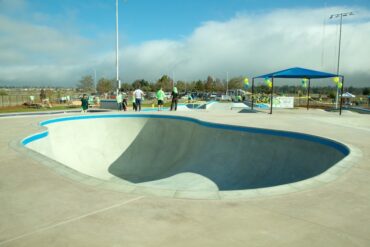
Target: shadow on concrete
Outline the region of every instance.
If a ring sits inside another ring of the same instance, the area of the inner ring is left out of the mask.
[[[170,119],[149,119],[137,137],[125,151],[108,169],[111,174],[134,183],[141,183],[170,177],[180,173],[189,172],[201,175],[211,180],[218,186],[219,190],[235,190],[261,188],[291,183],[310,178],[324,172],[346,156],[343,153],[327,144],[303,139],[265,134],[250,133],[246,131],[239,131],[208,127],[189,122]]]

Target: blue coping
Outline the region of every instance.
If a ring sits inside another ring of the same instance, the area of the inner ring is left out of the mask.
[[[52,119],[40,122],[40,126],[44,126],[55,123],[67,121],[84,120],[94,119],[115,118],[140,118],[161,119],[165,119],[178,120],[185,121],[197,124],[205,127],[225,130],[245,132],[256,134],[270,135],[274,136],[281,137],[296,139],[317,143],[331,147],[342,153],[343,155],[347,156],[350,152],[349,148],[342,144],[338,142],[325,138],[302,133],[258,128],[252,127],[239,126],[214,123],[204,121],[188,117],[181,116],[159,115],[155,115],[147,114],[143,115],[133,114],[108,114],[106,115],[84,115],[67,117]],[[22,142],[23,145],[26,145],[36,140],[46,137],[48,134],[48,132],[43,132],[24,139]]]
[[[22,145],[26,146],[28,144],[39,139],[41,139],[47,136],[48,136],[48,131],[44,131],[46,132],[39,133],[26,138],[21,141]]]

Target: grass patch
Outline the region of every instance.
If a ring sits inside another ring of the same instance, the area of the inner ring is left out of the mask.
[[[53,105],[53,107],[51,108],[46,107],[36,108],[29,107],[22,105],[20,106],[16,106],[0,107],[0,113],[7,113],[26,112],[36,112],[53,111],[64,110],[79,109],[79,107],[72,107],[65,105]]]

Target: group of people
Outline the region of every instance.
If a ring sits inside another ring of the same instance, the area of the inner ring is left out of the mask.
[[[136,111],[141,111],[141,105],[145,95],[147,95],[139,88],[132,93],[132,100],[133,110]],[[166,95],[165,94],[162,88],[160,88],[156,93],[158,111],[162,111]],[[122,111],[122,108],[125,112],[127,109],[127,100],[122,93],[121,91],[117,96],[116,99],[119,111]],[[172,111],[176,111],[177,110],[178,98],[179,96],[178,91],[176,87],[173,87],[173,89],[171,95],[172,100],[171,101],[171,105],[170,110]]]
[[[123,96],[122,92],[119,92],[116,97],[117,104],[118,106],[118,110],[120,111],[124,110],[125,112],[127,109],[127,99]]]
[[[132,93],[132,100],[133,110],[136,111],[141,111],[141,105],[145,95],[147,95],[139,88]],[[117,107],[118,107],[118,111],[123,111],[121,110],[127,111],[128,104],[127,99],[123,93],[119,92],[116,97]],[[171,95],[171,104],[170,111],[176,111],[177,109],[178,100],[179,96],[178,89],[174,86]],[[156,93],[158,111],[162,111],[166,95],[165,94],[162,88],[160,88]],[[81,99],[81,103],[82,111],[83,113],[87,112],[88,106],[88,99],[86,94],[85,93]]]
[[[178,91],[176,87],[173,87],[173,89],[171,95],[172,101],[171,99],[171,104],[170,111],[175,111],[177,110],[178,98],[179,96]],[[165,94],[162,88],[161,88],[157,91],[156,95],[158,108],[158,111],[162,111],[163,109],[164,102],[165,96]]]
[[[144,99],[145,93],[139,88],[132,93],[132,100],[133,110],[136,111],[141,111],[141,104]],[[118,109],[118,111],[123,111],[121,110],[127,111],[127,108],[128,104],[127,99],[123,93],[121,92],[120,91],[116,97],[116,98]]]

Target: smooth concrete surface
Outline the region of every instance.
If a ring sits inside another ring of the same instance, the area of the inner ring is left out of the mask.
[[[328,177],[323,178],[320,186],[288,193],[278,193],[279,188],[270,190],[270,194],[240,199],[225,200],[177,199],[143,195],[140,191],[136,193],[119,191],[102,186],[99,180],[87,179],[83,182],[69,176],[74,173],[61,174],[52,167],[46,165],[36,156],[32,156],[19,143],[24,137],[43,130],[37,123],[56,116],[0,118],[0,246],[347,246],[370,246],[370,143],[370,127],[369,116],[345,111],[340,118],[337,114],[316,110],[276,110],[273,115],[262,113],[250,114],[231,112],[172,112],[173,115],[185,115],[212,122],[293,131],[326,137],[348,145],[351,149],[352,159],[348,160],[353,166],[344,170],[333,180]]]
[[[348,155],[335,148],[342,148],[348,151],[345,147],[326,139],[289,132],[275,132],[263,129],[241,128],[234,126],[213,125],[209,126],[194,122],[192,118],[177,118],[173,117],[160,118],[156,115],[145,115],[149,118],[139,118],[134,115],[122,114],[120,115],[95,115],[89,115],[89,118],[74,117],[54,119],[59,122],[44,123],[48,129],[48,135],[25,145],[30,148],[79,172],[102,179],[109,180],[114,177],[118,177],[130,182],[147,187],[159,187],[166,190],[226,191],[262,188],[287,184],[311,178],[324,172]]]
[[[231,104],[231,110],[234,109],[240,109],[238,110],[247,109],[251,109],[246,103],[240,102],[235,102]]]

